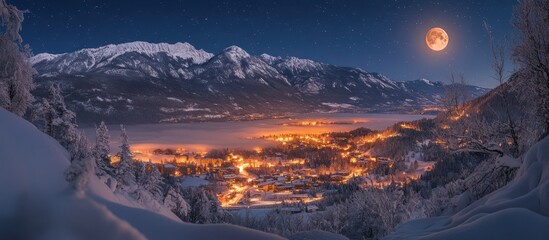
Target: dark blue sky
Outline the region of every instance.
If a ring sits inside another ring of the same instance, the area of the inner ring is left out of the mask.
[[[11,4],[30,11],[26,16],[22,32],[25,43],[31,45],[34,53],[46,52],[55,53],[71,52],[78,49],[139,40],[153,42],[188,42],[197,47],[216,54],[229,45],[237,45],[255,55],[266,53],[277,56],[295,56],[338,65],[359,67],[367,71],[382,73],[397,81],[411,80],[423,77],[434,80],[447,81],[451,71],[463,73],[470,84],[485,86],[493,86],[497,83],[490,78],[491,74],[487,37],[482,25],[484,20],[493,26],[495,36],[499,39],[506,35],[512,37],[511,16],[516,0],[492,0],[466,1],[458,0],[438,1],[416,0],[365,0],[347,1],[341,0],[325,1],[303,0],[230,0],[224,1],[200,0],[196,1],[106,0],[6,0]],[[435,26],[444,28],[451,38],[448,47],[440,52],[429,51],[423,38],[428,29]]]

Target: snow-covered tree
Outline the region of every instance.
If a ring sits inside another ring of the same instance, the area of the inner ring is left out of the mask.
[[[0,33],[0,106],[20,116],[24,114],[33,100],[33,96],[30,92],[34,87],[32,76],[35,72],[28,60],[30,52],[28,47],[21,47],[22,38],[19,33],[21,29],[21,24],[23,20],[23,12],[12,5],[8,5],[4,0],[0,0],[0,29],[5,28],[5,33]]]
[[[24,19],[24,11],[19,10],[15,6],[7,4],[5,0],[0,0],[0,16],[1,22],[0,26],[4,27],[6,31],[4,35],[6,35],[11,40],[18,43],[22,43],[22,37],[20,36],[20,32],[22,28],[22,23]]]
[[[89,176],[94,170],[95,165],[88,144],[87,140],[83,133],[78,133],[75,137],[74,143],[71,144],[71,149],[69,150],[71,158],[71,164],[65,172],[65,177],[68,182],[78,191],[82,191],[87,183]]]
[[[504,127],[500,121],[488,120],[483,116],[477,113],[471,113],[455,121],[451,122],[451,128],[447,130],[447,133],[441,133],[447,141],[449,149],[455,152],[473,152],[494,153],[500,155],[504,154],[504,149],[502,148],[502,144],[507,139],[506,135],[500,133]]]
[[[148,163],[136,162],[135,166],[137,167],[136,174],[136,178],[138,186],[148,191],[152,194],[157,197],[162,197],[162,176],[160,172],[156,166],[152,163]]]
[[[181,202],[177,200],[176,193],[169,193],[174,194],[173,199],[168,201],[172,201],[168,207],[164,203],[165,197],[163,191],[163,185],[162,178],[157,168],[151,163],[144,163],[136,160],[134,163],[136,182],[135,187],[123,186],[122,188],[127,194],[127,196],[134,198],[136,201],[150,209],[159,210],[164,206],[166,207],[179,216],[178,214],[186,215],[187,210],[187,206],[184,200]],[[182,199],[182,195],[178,197]],[[185,209],[178,209],[182,207]]]
[[[110,150],[109,139],[110,138],[106,124],[102,121],[100,125],[96,129],[96,140],[95,145],[93,149],[93,153],[96,163],[98,167],[97,171],[96,171],[98,175],[102,175],[103,173],[107,173],[111,172],[110,160],[109,153]]]
[[[211,194],[203,188],[199,187],[197,188],[186,188],[184,194],[185,198],[190,206],[190,210],[188,214],[184,219],[186,221],[196,223],[218,223],[223,221],[225,216],[225,212],[220,208],[219,203],[215,195]]]
[[[148,165],[149,171],[146,166],[143,168],[144,172],[141,172],[140,176],[144,173],[144,177],[139,183],[140,186],[144,189],[150,192],[151,194],[159,199],[162,195],[162,176],[159,170],[156,166],[152,164],[148,164],[149,166]],[[141,165],[145,166],[145,163]]]
[[[44,98],[39,110],[43,117],[44,125],[44,132],[55,139],[63,146],[68,149],[72,146],[69,145],[77,140],[77,126],[75,122],[75,113],[68,109],[65,104],[61,91],[61,88],[59,84],[51,84],[49,91],[49,98],[45,99]]]
[[[200,188],[190,188],[186,191],[188,191],[188,202],[190,206],[190,210],[187,221],[195,223],[209,223],[209,219],[211,218],[210,213],[210,202],[206,195],[205,191]]]
[[[136,169],[135,173],[136,179],[136,183],[140,186],[145,186],[147,183],[149,175],[147,171],[146,163],[141,163],[143,162],[136,161],[134,164],[135,169]]]
[[[169,186],[168,190],[165,195],[164,197],[163,204],[181,219],[186,220],[191,208],[187,202],[182,195],[181,191],[179,187],[180,186]]]
[[[120,158],[120,162],[130,162],[133,160],[131,150],[128,139],[127,133],[125,127],[122,125],[120,125],[121,131],[120,137],[121,143],[120,148],[121,150],[119,154]]]
[[[343,230],[349,227],[350,223],[351,224],[346,213],[346,209],[344,205],[340,204],[341,205],[336,205],[330,208],[326,211],[319,212],[311,216],[311,224],[319,229],[330,232],[337,233],[342,233]]]
[[[120,141],[121,139],[120,151],[118,154],[120,160],[117,167],[115,171],[115,176],[120,184],[118,185],[122,188],[127,187],[125,188],[130,189],[136,187],[136,177],[134,165],[134,161],[132,156],[127,134],[125,129],[123,125],[121,125],[121,130]]]
[[[518,33],[518,43],[513,50],[513,57],[515,61],[521,67],[520,76],[525,82],[521,88],[524,89],[522,96],[525,103],[535,106],[535,111],[533,115],[537,116],[542,126],[543,132],[538,134],[540,138],[549,134],[549,26],[549,0],[520,0],[515,8],[513,24]]]
[[[467,101],[467,97],[466,84],[463,74],[460,75],[460,81],[458,82],[453,72],[450,79],[450,83],[444,86],[444,95],[442,99],[442,103],[447,112],[451,116],[457,116],[462,114],[462,108],[463,104]]]
[[[502,122],[503,132],[501,133],[507,135],[511,143],[509,149],[509,153],[515,157],[519,155],[521,149],[520,148],[521,144],[519,143],[520,139],[521,128],[520,123],[523,122],[515,118],[511,104],[511,100],[506,91],[498,90],[499,97],[502,98],[503,110],[497,113],[497,120]],[[494,75],[493,77],[499,84],[501,86],[507,81],[508,77],[505,75],[506,59],[505,55],[506,50],[504,45],[495,43],[490,26],[485,21],[484,25],[488,35],[492,54],[492,67],[494,71]],[[502,114],[502,117],[498,116]],[[505,119],[503,121],[499,119]]]

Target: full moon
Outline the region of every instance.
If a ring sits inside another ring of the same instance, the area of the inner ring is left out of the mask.
[[[435,27],[436,28],[432,28],[427,32],[426,37],[426,43],[429,48],[435,51],[440,51],[444,49],[445,49],[448,44],[449,40],[449,38],[446,32],[441,28]]]

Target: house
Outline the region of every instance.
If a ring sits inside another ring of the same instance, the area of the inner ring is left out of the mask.
[[[378,157],[377,159],[377,163],[378,162],[382,164],[385,164],[392,163],[392,160],[390,158],[386,157]]]
[[[223,178],[227,181],[234,181],[237,177],[237,175],[235,174],[227,174],[223,175]]]
[[[290,184],[286,184],[278,182],[275,185],[275,191],[284,191],[293,189],[293,186]]]
[[[239,175],[236,175],[235,181],[237,182],[244,183],[248,182],[248,178],[241,174],[237,174]]]
[[[289,197],[289,199],[294,200],[304,200],[309,198],[309,195],[307,194],[291,194]]]
[[[239,168],[238,168],[234,166],[230,166],[230,167],[223,168],[222,171],[223,173],[230,174],[239,174]]]
[[[333,174],[335,175],[331,175],[330,178],[331,181],[337,181],[335,182],[343,181],[344,177],[343,176],[338,174]]]
[[[287,155],[284,154],[279,152],[277,152],[273,155],[269,156],[268,155],[266,160],[271,161],[278,162],[285,161],[287,159]]]
[[[294,214],[301,213],[303,210],[299,208],[295,207],[283,207],[278,209],[277,208],[277,213],[284,214]]]
[[[258,184],[258,189],[265,191],[274,191],[275,189],[275,181],[266,181]]]
[[[306,207],[306,212],[314,212],[319,210],[319,207],[315,205],[310,205]]]
[[[351,172],[348,170],[339,170],[341,171],[337,171],[336,174],[344,176],[346,176],[350,175]]]
[[[282,201],[287,200],[289,199],[292,194],[293,193],[289,192],[285,191],[287,192],[281,192],[272,194],[271,197],[274,200]]]
[[[168,163],[162,165],[162,173],[163,175],[167,175],[171,176],[175,175],[176,170],[177,168],[174,164]]]

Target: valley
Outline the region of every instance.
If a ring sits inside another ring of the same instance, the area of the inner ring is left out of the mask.
[[[332,113],[334,114],[311,114],[299,115],[289,119],[261,120],[244,122],[159,124],[137,125],[125,127],[132,135],[132,159],[143,162],[147,168],[157,168],[164,177],[177,179],[183,188],[202,188],[216,194],[222,208],[229,210],[256,208],[284,211],[292,213],[319,211],[317,204],[327,197],[341,193],[341,187],[354,184],[360,188],[396,186],[403,186],[434,167],[435,161],[423,161],[421,148],[431,144],[432,138],[415,136],[428,136],[433,126],[423,123],[434,116],[417,115]],[[374,151],[381,145],[389,144],[385,139],[396,138],[417,142],[417,147],[391,143],[390,148],[401,148],[405,154],[394,155]],[[113,139],[111,143],[111,164],[116,167],[121,159],[116,153],[121,143]],[[116,126],[112,126],[111,136],[117,136]],[[93,129],[87,129],[91,135]]]
[[[0,0],[0,165],[0,239],[202,240],[304,240],[547,239],[549,235],[549,30],[549,0],[423,1],[333,1],[299,0],[251,1],[247,0],[155,1],[130,0],[104,1],[77,0],[70,1]]]
[[[375,130],[381,130],[398,122],[407,121],[412,121],[424,118],[432,118],[432,115],[382,114],[338,113],[317,113],[313,114],[299,114],[287,118],[245,121],[211,122],[144,124],[126,125],[125,128],[130,132],[129,137],[134,151],[139,151],[142,155],[151,154],[153,150],[167,148],[178,149],[184,152],[191,152],[204,153],[210,150],[226,148],[235,149],[251,149],[273,145],[272,141],[261,138],[262,136],[288,134],[320,134],[324,133],[348,131],[360,128],[369,128]],[[112,154],[115,154],[120,144],[119,137],[121,128],[117,125],[109,125],[109,130],[112,137],[111,144]],[[95,128],[84,128],[85,132],[89,139],[95,139]],[[151,156],[153,162],[157,162],[162,159],[157,159]]]

